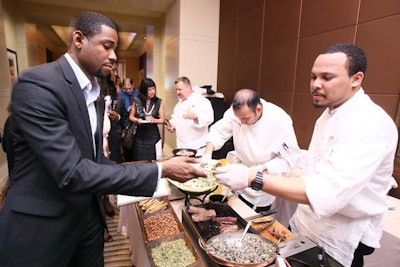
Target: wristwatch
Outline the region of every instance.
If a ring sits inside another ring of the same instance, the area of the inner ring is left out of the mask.
[[[263,187],[263,173],[259,171],[256,174],[256,175],[255,179],[251,182],[251,188],[254,190],[258,191],[262,189]]]

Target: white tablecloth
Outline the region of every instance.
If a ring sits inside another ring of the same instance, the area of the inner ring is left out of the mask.
[[[381,247],[375,250],[373,254],[368,256],[364,257],[365,261],[364,267],[395,267],[400,266],[400,204],[400,199],[394,198],[389,196],[388,198],[394,209],[391,209],[385,212],[384,219],[384,230],[382,238],[380,242],[381,243]]]

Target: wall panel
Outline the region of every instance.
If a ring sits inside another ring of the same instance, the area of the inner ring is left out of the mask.
[[[398,14],[400,13],[400,1],[398,0],[362,0],[361,3],[360,10],[360,14],[359,21],[360,23],[377,19],[393,15]]]
[[[260,64],[261,52],[259,48],[258,50],[248,51],[250,52],[244,52],[237,55],[236,68],[237,68],[236,77],[236,86],[235,91],[242,88],[249,88],[258,91],[259,89]]]
[[[243,13],[241,13],[238,19],[238,33],[237,37],[238,45],[238,52],[248,51],[250,50],[259,49],[261,45],[262,38],[263,20],[262,22],[263,16],[263,4],[258,6],[247,10]]]
[[[309,0],[302,0],[301,27],[300,33],[302,37],[318,34],[336,29],[347,27],[351,25],[355,25],[357,21],[359,2],[361,0],[339,0],[331,1]]]
[[[269,45],[296,39],[298,37],[301,0],[266,0],[265,8],[264,39],[264,45]]]
[[[241,0],[221,0],[220,47],[218,74],[218,91],[223,92],[230,103],[236,90],[245,87],[259,91],[261,96],[283,108],[292,116],[297,137],[301,148],[308,148],[315,122],[322,110],[313,108],[309,90],[310,72],[314,59],[322,49],[332,44],[340,42],[354,43],[361,46],[368,55],[369,65],[366,78],[363,85],[374,101],[385,109],[394,120],[397,110],[400,92],[400,0],[340,0],[332,1],[310,0],[257,0],[253,1]],[[232,25],[225,25],[228,20]],[[264,8],[262,13],[259,9]]]
[[[356,43],[362,47],[367,55],[368,59],[368,69],[366,75],[364,87],[368,93],[378,94],[399,94],[400,88],[400,51],[400,14],[380,19],[374,20],[369,22],[360,24],[357,32]],[[397,28],[397,33],[392,30]]]
[[[261,75],[260,84],[261,90],[265,91],[284,92],[292,92],[294,87],[294,76],[296,63],[297,47],[297,41],[292,41],[264,47],[263,50],[261,68]]]

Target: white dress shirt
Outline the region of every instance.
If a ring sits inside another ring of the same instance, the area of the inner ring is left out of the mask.
[[[91,127],[93,144],[94,150],[93,152],[96,157],[96,145],[94,136],[97,128],[97,115],[96,111],[95,102],[98,98],[100,94],[100,88],[95,78],[91,82],[89,79],[80,68],[68,53],[65,53],[64,55],[71,66],[74,72],[80,86],[83,91],[84,96],[88,110]]]

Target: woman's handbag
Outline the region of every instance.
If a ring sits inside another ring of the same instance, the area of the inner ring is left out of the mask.
[[[130,149],[132,148],[135,135],[137,127],[137,124],[132,122],[130,122],[129,126],[124,129],[124,136],[122,140],[122,143],[123,147]]]

